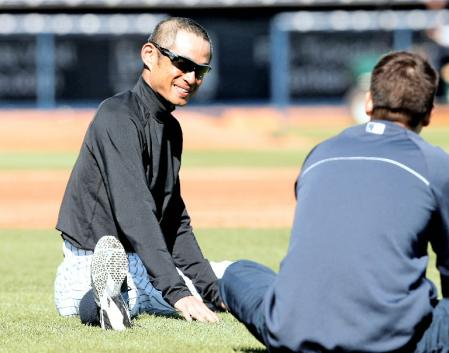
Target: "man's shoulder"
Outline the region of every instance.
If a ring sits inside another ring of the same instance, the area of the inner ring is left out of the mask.
[[[424,143],[422,150],[430,169],[437,174],[441,174],[440,176],[449,181],[449,154],[446,152],[439,146],[435,146],[429,143]]]
[[[439,146],[432,144],[419,135],[414,134],[409,132],[410,137],[421,151],[425,159],[433,162],[437,163],[442,166],[449,166],[449,154],[445,151]]]
[[[102,101],[98,108],[97,113],[105,113],[116,112],[129,111],[136,108],[137,103],[135,97],[129,89],[128,91],[121,92]]]
[[[136,124],[139,120],[140,112],[138,101],[132,91],[128,90],[117,94],[108,98],[101,102],[97,110],[94,118],[93,125],[114,124],[121,124],[127,121],[134,121]]]
[[[434,145],[427,141],[419,135],[410,132],[408,133],[410,140],[412,140],[419,151],[421,159],[425,165],[426,173],[431,185],[434,187],[440,187],[437,185],[449,185],[449,154],[440,147]]]
[[[345,128],[337,134],[326,139],[317,144],[313,150],[314,154],[321,153],[326,153],[327,151],[334,152],[339,151],[340,149],[344,150],[343,146],[354,146],[354,138],[362,133],[363,129],[360,125],[356,125]]]

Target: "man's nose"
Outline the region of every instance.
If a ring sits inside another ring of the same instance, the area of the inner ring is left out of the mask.
[[[195,71],[190,71],[192,72],[188,72],[184,74],[184,76],[187,82],[189,82],[191,84],[195,83],[197,78],[196,77]]]

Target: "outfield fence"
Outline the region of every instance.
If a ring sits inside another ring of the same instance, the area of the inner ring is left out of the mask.
[[[224,17],[204,16],[196,19],[210,31],[214,45],[213,69],[204,83],[200,94],[195,97],[194,103],[221,103],[254,102],[282,107],[299,102],[341,102],[359,81],[360,74],[369,71],[380,55],[390,50],[407,49],[422,51],[438,69],[449,63],[449,45],[448,40],[449,10],[437,10],[385,11],[353,10],[285,12],[260,18],[238,20]],[[140,47],[157,22],[169,15],[164,13],[120,14],[2,13],[0,17],[0,106],[51,108],[63,105],[73,106],[94,105],[108,96],[131,87],[141,72]],[[443,88],[437,94],[446,98]]]

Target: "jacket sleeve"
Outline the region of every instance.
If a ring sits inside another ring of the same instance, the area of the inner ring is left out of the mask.
[[[449,297],[449,182],[448,180],[440,192],[434,192],[435,197],[436,196],[440,206],[438,215],[436,217],[438,220],[438,225],[434,230],[432,246],[436,254],[436,264],[440,274],[442,295],[445,299]]]
[[[199,293],[206,303],[212,304],[216,309],[220,308],[220,300],[218,292],[217,279],[212,269],[208,260],[204,258],[193,232],[191,225],[191,221],[180,193],[180,184],[178,179],[173,198],[173,206],[171,210],[172,214],[171,219],[178,219],[177,228],[173,230],[176,235],[174,240],[172,253],[176,266],[181,269],[186,276],[191,279]]]
[[[102,106],[99,111],[95,120],[90,129],[92,152],[95,156],[105,185],[117,225],[122,234],[131,245],[143,262],[152,280],[153,285],[162,292],[165,299],[172,305],[182,298],[191,294],[176,269],[157,218],[157,211],[154,199],[147,184],[142,158],[142,137],[139,132],[139,128],[122,107],[107,107]]]

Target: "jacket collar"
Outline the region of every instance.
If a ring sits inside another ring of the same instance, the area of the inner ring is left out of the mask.
[[[155,115],[158,120],[162,121],[166,119],[167,114],[169,114],[175,109],[175,105],[172,104],[166,100],[161,96],[154,91],[145,81],[142,76],[141,76],[132,91],[144,102],[145,108]]]

